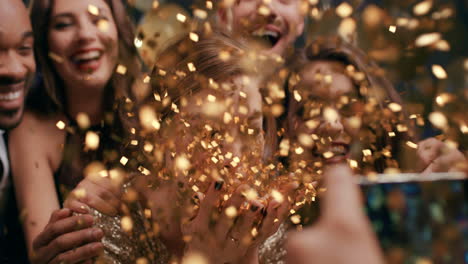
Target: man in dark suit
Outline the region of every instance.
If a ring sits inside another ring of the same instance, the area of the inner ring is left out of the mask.
[[[30,81],[34,74],[36,66],[34,58],[33,47],[34,41],[29,17],[26,8],[21,0],[8,0],[4,1],[0,1],[0,135],[1,133],[0,142],[0,263],[27,263],[27,255],[23,241],[23,235],[21,231],[18,212],[16,208],[9,167],[8,153],[6,145],[6,136],[9,130],[15,127],[20,123],[24,109],[24,100]]]

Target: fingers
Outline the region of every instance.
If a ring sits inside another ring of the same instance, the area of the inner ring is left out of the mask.
[[[84,261],[84,263],[94,263],[91,259],[99,256],[103,251],[103,247],[102,243],[98,242],[87,244],[76,249],[68,251],[65,253],[61,254],[53,259],[50,263],[53,264],[65,263],[70,264],[78,263]]]
[[[66,218],[58,220],[55,222],[51,222],[45,227],[44,231],[40,233],[33,243],[33,248],[37,249],[45,246],[58,237],[64,234],[77,230],[90,227],[93,223],[93,218],[89,215],[83,215],[79,216],[70,216]],[[70,213],[70,209],[61,209],[66,210]],[[58,217],[53,215],[52,218]],[[57,214],[61,214],[59,211]]]
[[[63,219],[71,215],[71,211],[69,209],[65,209],[65,208],[63,209],[55,210],[51,215],[50,220],[49,218],[49,223],[53,223],[61,219]]]
[[[418,147],[417,151],[419,159],[422,161],[424,166],[428,166],[440,153],[441,149],[446,145],[443,142],[434,138],[429,138],[418,143]]]
[[[261,211],[263,207],[259,202],[252,201],[249,209],[242,212],[239,216],[235,224],[231,230],[230,235],[233,238],[239,241],[240,245],[245,246],[249,246],[252,238],[253,239],[252,230],[255,226],[257,219],[261,219]]]
[[[84,197],[80,198],[79,201],[93,208],[102,213],[110,216],[114,216],[118,214],[118,212],[120,204],[120,200],[116,200],[112,199],[106,200],[102,198],[102,196],[94,194],[95,193],[87,193]]]
[[[250,187],[247,185],[240,185],[236,190],[230,198],[225,204],[222,211],[221,215],[215,228],[218,239],[221,241],[225,240],[229,231],[233,225],[235,217],[229,216],[226,211],[229,207],[234,207],[238,212],[241,206],[245,201],[245,198],[242,193]]]
[[[77,231],[68,233],[58,237],[54,240],[45,248],[46,254],[51,259],[58,257],[61,255],[67,256],[68,252],[72,251],[74,249],[87,244],[97,242],[103,237],[103,232],[98,228],[88,228],[81,230]],[[84,260],[83,258],[79,261]]]
[[[194,220],[204,226],[204,228],[208,229],[212,214],[216,210],[219,199],[221,195],[221,190],[223,186],[224,182],[222,181],[218,181],[211,184],[203,200],[201,201],[199,211],[197,216]]]
[[[83,214],[88,214],[89,212],[89,207],[85,204],[73,198],[74,199],[67,200],[65,201],[64,206],[64,207],[68,208],[74,212],[76,213]]]
[[[351,169],[346,165],[336,165],[338,166],[333,166],[326,170],[324,177],[325,185],[327,189],[324,196],[323,208],[323,218],[340,219],[344,217],[360,217],[361,208],[362,208],[359,190],[359,187],[354,182]]]

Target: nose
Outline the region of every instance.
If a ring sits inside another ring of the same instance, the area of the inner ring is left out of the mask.
[[[323,136],[329,136],[333,138],[343,133],[345,129],[340,117],[339,119],[339,117],[334,120],[322,120],[321,124],[319,125],[318,132]]]
[[[77,36],[80,42],[84,42],[85,43],[93,41],[93,40],[97,39],[98,29],[97,25],[96,25],[87,19],[83,19],[79,24],[78,29]]]
[[[268,9],[269,9],[269,13],[265,16],[269,24],[275,21],[278,17],[278,5],[277,7],[276,1],[271,0],[269,1],[264,1],[265,4]]]
[[[6,80],[7,79],[13,82],[18,81],[22,81],[26,76],[28,71],[27,67],[23,64],[22,60],[19,55],[12,51],[10,51],[0,55],[0,79]]]

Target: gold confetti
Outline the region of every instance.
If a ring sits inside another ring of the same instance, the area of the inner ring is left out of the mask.
[[[372,155],[372,151],[369,149],[366,149],[362,150],[363,155],[366,156],[371,156]]]
[[[301,216],[299,215],[292,215],[290,218],[291,222],[294,224],[299,224],[301,221]]]
[[[138,49],[142,47],[143,43],[143,40],[139,39],[140,38],[135,38],[134,40],[134,44],[137,49],[138,47]]]
[[[128,160],[128,158],[124,156],[122,156],[120,160],[120,163],[124,166],[127,164]]]
[[[157,120],[156,112],[153,110],[155,109],[150,106],[144,106],[140,108],[139,115],[139,119],[141,124],[145,129],[152,130],[156,129],[157,131],[159,128],[159,123]],[[158,123],[155,127],[155,120]]]
[[[268,6],[263,5],[258,8],[258,12],[259,14],[264,16],[268,16],[271,12],[270,8],[266,7]]]
[[[99,19],[101,20],[98,20],[97,25],[98,29],[102,32],[108,32],[109,28],[110,25],[108,20],[103,19]]]
[[[349,17],[342,20],[338,28],[338,32],[340,36],[347,40],[352,38],[352,35],[355,33],[357,25],[356,26],[356,21],[352,18]]]
[[[296,90],[294,90],[294,97],[296,101],[300,102],[302,99],[302,98],[298,91]]]
[[[311,136],[306,134],[304,134],[302,133],[298,135],[298,140],[300,144],[306,147],[312,147],[314,144],[314,142]]]
[[[208,14],[205,10],[199,9],[194,9],[193,13],[195,17],[200,18],[198,19],[202,19],[202,20],[207,18]]]
[[[176,15],[176,19],[181,22],[183,23],[186,22],[187,18],[185,15],[179,13]]]
[[[99,138],[99,137],[95,132],[89,131],[86,133],[85,142],[86,148],[89,149],[94,150],[98,148],[100,139]]]
[[[299,155],[302,155],[300,154],[304,153],[304,149],[302,147],[298,147],[295,149],[295,153]]]
[[[274,200],[278,202],[278,203],[282,203],[284,200],[284,196],[278,191],[274,189],[272,189],[270,194]]]
[[[353,8],[349,3],[345,2],[342,2],[336,9],[336,14],[341,17],[344,18],[349,17],[353,12]]]
[[[190,169],[191,165],[189,160],[184,156],[178,156],[175,161],[176,167],[180,170],[185,171],[189,169]]]
[[[251,233],[252,237],[256,237],[258,235],[258,231],[256,227],[254,227],[253,229],[252,227]]]
[[[225,209],[225,214],[230,218],[235,218],[237,215],[237,210],[235,206],[229,206],[229,207]]]
[[[429,121],[437,128],[441,129],[445,129],[448,125],[448,121],[444,114],[440,112],[433,112],[429,114]]]
[[[116,72],[122,75],[125,75],[127,71],[127,68],[124,66],[120,64],[117,66]]]
[[[441,39],[441,34],[438,32],[435,32],[431,33],[427,33],[420,36],[415,40],[415,45],[418,47],[423,47],[431,45],[435,43]]]
[[[133,229],[133,223],[132,219],[128,216],[123,216],[121,220],[121,226],[124,231],[129,232]]]
[[[196,68],[192,62],[189,62],[187,65],[188,68],[190,72],[195,72],[196,70]]]
[[[142,258],[138,258],[136,261],[136,264],[149,264],[149,262],[147,258],[143,257],[140,257]]]
[[[66,125],[63,121],[59,120],[61,121],[59,121],[56,123],[56,127],[61,130],[65,129]]]
[[[325,120],[332,123],[337,121],[339,119],[339,115],[337,111],[335,109],[328,107],[326,107],[323,111],[323,116]]]
[[[413,13],[417,16],[421,16],[426,14],[431,10],[432,6],[432,0],[426,0],[416,4],[413,8]]]
[[[246,199],[250,201],[257,200],[258,198],[258,194],[256,190],[251,188],[241,193],[244,195]]]
[[[209,264],[209,262],[207,258],[203,255],[197,252],[188,252],[184,257],[182,260],[181,264]]]
[[[416,143],[409,141],[408,142],[407,140],[406,145],[411,148],[416,149],[418,148],[418,145]]]
[[[80,112],[79,114],[78,112],[76,119],[77,123],[81,129],[86,129],[90,127],[90,124],[91,122],[88,115],[86,113]]]
[[[83,188],[78,188],[73,191],[74,196],[78,199],[82,199],[86,197],[86,190]]]
[[[96,16],[100,15],[99,14],[99,10],[98,7],[97,7],[93,5],[88,5],[88,12],[93,15]]]
[[[394,25],[390,25],[389,28],[389,32],[394,33],[396,32],[397,27]]]
[[[231,55],[230,54],[228,51],[220,51],[219,53],[219,57],[222,61],[226,61],[229,60]]]
[[[358,162],[355,160],[349,160],[349,164],[351,168],[358,168]]]
[[[189,37],[193,42],[198,42],[199,40],[199,38],[198,34],[194,33],[195,32],[190,32]]]
[[[389,137],[395,137],[396,136],[395,132],[388,132]]]
[[[402,106],[396,103],[390,103],[388,106],[391,111],[396,112],[400,112],[402,110]]]
[[[152,9],[157,9],[159,6],[159,1],[158,0],[154,0],[152,3]]]
[[[432,72],[435,76],[436,78],[441,79],[445,79],[447,78],[447,74],[443,67],[439,65],[435,64],[430,68],[432,68]]]
[[[213,5],[212,1],[206,1],[206,8],[210,10],[213,9]]]
[[[323,157],[327,159],[332,158],[334,155],[334,153],[330,151],[326,151],[328,152],[323,153]]]
[[[57,63],[63,63],[63,58],[60,56],[52,52],[49,52],[48,54],[51,59]]]

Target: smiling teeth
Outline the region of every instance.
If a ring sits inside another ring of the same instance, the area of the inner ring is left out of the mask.
[[[17,91],[15,92],[11,92],[2,94],[1,92],[0,95],[0,100],[7,101],[9,101],[17,99],[22,95],[22,91]]]
[[[73,60],[75,61],[88,60],[97,59],[101,56],[101,52],[99,51],[89,51],[91,52],[82,53],[78,55],[73,56]]]
[[[329,151],[333,152],[335,154],[346,154],[347,151],[345,147],[343,146],[333,146],[331,147],[330,147]]]
[[[266,36],[270,36],[276,38],[280,37],[278,32],[262,29],[258,29],[260,30],[257,30],[252,33],[254,37],[255,36],[261,36],[259,37]]]

